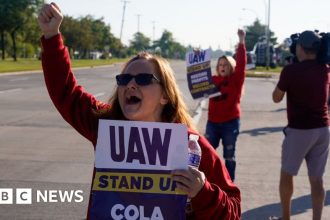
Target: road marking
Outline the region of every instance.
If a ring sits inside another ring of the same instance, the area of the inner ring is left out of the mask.
[[[115,76],[113,75],[109,75],[107,72],[107,75],[102,74],[101,77],[106,78],[115,78]]]
[[[97,98],[104,95],[106,93],[102,92],[100,93],[98,93],[93,96],[96,98]]]
[[[207,102],[206,99],[202,99],[199,103],[195,111],[195,115],[193,117],[193,121],[195,125],[197,125],[202,115],[202,111],[205,106]]]
[[[18,78],[9,80],[10,82],[19,81],[24,81],[29,79],[29,77],[20,77],[22,78]]]
[[[12,72],[8,72],[2,73],[1,72],[0,77],[4,76],[17,75],[30,74],[34,74],[38,73],[36,74],[44,73],[40,70],[35,70],[33,71],[28,71]]]
[[[1,94],[12,92],[20,91],[23,89],[21,88],[15,88],[17,89],[12,89],[4,90],[0,91],[0,95]]]

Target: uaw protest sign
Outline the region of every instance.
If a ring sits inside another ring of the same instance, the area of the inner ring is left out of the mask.
[[[205,50],[200,50],[189,52],[186,55],[187,76],[188,86],[193,99],[208,98],[220,95],[219,91],[214,84],[212,80],[211,68],[210,63],[211,65],[211,49]]]
[[[169,123],[105,120],[100,120],[99,124],[98,137],[95,155],[95,176],[93,181],[92,194],[92,202],[90,212],[90,219],[137,219],[150,220],[173,219],[185,219],[185,208],[187,197],[184,193],[176,188],[176,183],[171,179],[170,172],[175,169],[187,169],[188,165],[187,157],[188,135],[186,126],[181,124]]]

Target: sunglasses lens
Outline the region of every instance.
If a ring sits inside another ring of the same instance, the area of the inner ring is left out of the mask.
[[[152,74],[147,74],[141,73],[143,74],[139,74],[135,76],[135,80],[138,85],[143,86],[151,84],[153,76]]]
[[[132,75],[128,74],[121,74],[116,76],[117,85],[121,85],[124,86],[128,84],[129,82],[133,77]]]
[[[117,85],[121,86],[125,86],[134,78],[136,83],[141,86],[145,86],[151,84],[154,77],[154,75],[153,74],[145,73],[141,73],[136,75],[126,74],[120,74],[116,76]]]

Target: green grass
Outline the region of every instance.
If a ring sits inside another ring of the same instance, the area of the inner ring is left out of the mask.
[[[264,67],[255,67],[257,68],[253,71],[258,72],[263,72],[268,73],[266,72],[271,73],[280,73],[283,67],[277,66],[279,67],[273,68],[269,68],[268,70]]]
[[[29,71],[36,70],[41,70],[41,61],[36,59],[18,59],[18,61],[14,62],[14,61],[10,59],[5,59],[7,60],[0,60],[0,73],[9,72]],[[106,65],[110,65],[114,63],[124,62],[127,60],[125,59],[121,59],[113,58],[115,59],[101,60],[72,60],[72,66],[73,68],[78,67],[90,67]]]
[[[246,77],[250,77],[261,78],[271,78],[272,76],[272,74],[270,73],[257,73],[249,71],[246,72]]]
[[[18,59],[17,63],[10,59],[6,59],[6,60],[3,61],[2,59],[0,62],[0,73],[7,72],[25,71],[34,70],[41,70],[41,63],[39,60],[33,59]]]
[[[246,74],[247,77],[254,77],[269,78],[273,76],[274,75],[279,74],[282,70],[283,67],[269,68],[268,70],[264,67],[257,67],[256,69],[250,70],[247,71]]]

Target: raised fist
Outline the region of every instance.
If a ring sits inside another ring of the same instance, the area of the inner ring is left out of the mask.
[[[239,38],[239,42],[241,43],[245,43],[245,39],[246,33],[243,29],[238,29],[237,33]]]
[[[246,34],[244,30],[242,29],[238,29],[238,32],[237,33],[239,37],[245,37]]]
[[[46,39],[56,35],[60,33],[59,28],[63,19],[63,16],[59,8],[56,4],[52,2],[51,4],[45,4],[40,11],[40,12],[38,16],[38,21],[40,28],[44,35]]]

